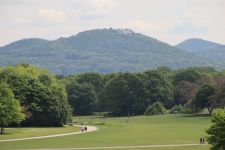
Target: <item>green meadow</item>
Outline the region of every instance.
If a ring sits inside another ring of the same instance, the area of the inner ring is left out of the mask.
[[[0,140],[14,139],[17,138],[27,138],[31,137],[44,136],[57,134],[61,134],[75,132],[79,131],[79,129],[78,127],[70,126],[67,126],[63,127],[52,127],[44,128],[40,127],[32,128],[31,127],[25,128],[6,128],[5,131],[4,135],[0,135]]]
[[[28,140],[20,141],[4,142],[0,142],[0,150],[17,149],[24,149],[59,148],[93,147],[126,146],[148,145],[167,144],[199,144],[199,138],[206,135],[205,131],[210,125],[210,117],[205,115],[198,116],[190,115],[163,115],[161,116],[148,116],[124,117],[100,118],[102,117],[74,117],[73,122],[77,124],[83,123],[89,125],[96,126],[100,129],[97,131],[83,134],[58,137],[43,139]],[[45,136],[51,134],[62,133],[63,129],[67,133],[71,131],[78,130],[71,127],[65,128],[55,128],[46,130],[43,128],[29,128],[27,135],[21,133],[25,133],[25,128],[17,129],[6,129],[6,135],[0,135],[0,139],[8,139],[9,137],[14,138],[26,136],[37,136],[36,129],[41,130],[39,129],[45,130]],[[132,148],[134,149],[143,150],[141,149],[158,150],[176,150],[180,149],[185,150],[208,150],[210,146],[202,146],[178,147],[143,148]]]

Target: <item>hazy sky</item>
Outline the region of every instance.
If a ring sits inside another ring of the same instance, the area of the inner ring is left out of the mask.
[[[57,38],[70,36],[82,31],[90,29],[103,28],[127,28],[131,29],[135,32],[139,32],[166,42],[172,44],[176,44],[185,39],[193,37],[201,38],[225,44],[225,0],[0,0],[0,46],[2,46],[16,40],[34,37],[48,39],[52,40]]]

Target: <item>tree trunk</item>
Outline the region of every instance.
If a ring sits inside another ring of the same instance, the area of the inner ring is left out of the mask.
[[[1,134],[5,133],[4,132],[4,128],[5,127],[1,126]]]
[[[211,115],[212,115],[213,109],[212,107],[208,106],[207,108],[210,114]]]
[[[197,114],[197,106],[195,104],[194,109],[195,117]]]

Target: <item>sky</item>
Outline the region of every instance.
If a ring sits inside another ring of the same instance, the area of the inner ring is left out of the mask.
[[[52,40],[62,37],[67,37],[78,33],[87,30],[103,28],[124,28],[153,37],[173,45],[177,44],[182,41],[189,38],[200,38],[220,43],[225,45],[225,0],[0,0],[0,46],[3,46],[11,42],[25,38],[40,38]]]

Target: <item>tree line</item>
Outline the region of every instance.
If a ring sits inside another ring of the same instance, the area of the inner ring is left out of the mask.
[[[0,125],[3,131],[4,126],[13,125],[17,125],[19,122],[21,126],[62,126],[71,121],[71,115],[87,115],[98,114],[119,116],[136,115],[140,115],[144,114],[148,115],[155,114],[155,112],[164,113],[169,109],[173,112],[192,113],[199,112],[206,107],[211,115],[214,108],[224,108],[225,104],[225,71],[217,71],[212,68],[202,67],[189,68],[185,69],[173,70],[167,67],[162,67],[142,72],[128,73],[112,73],[108,74],[92,73],[87,73],[64,76],[56,76],[48,71],[40,68],[25,64],[14,66],[0,67]]]
[[[225,71],[218,71],[210,67],[196,67],[184,69],[174,70],[167,67],[159,67],[159,68],[136,73],[113,73],[109,74],[87,73],[72,75],[58,78],[64,82],[68,96],[68,100],[74,111],[73,112],[74,115],[90,115],[96,112],[105,112],[115,116],[134,115],[142,115],[151,105],[161,103],[164,108],[172,110],[170,112],[193,113],[198,113],[206,107],[211,115],[214,108],[224,108],[225,104]],[[162,105],[153,105],[157,107]]]

